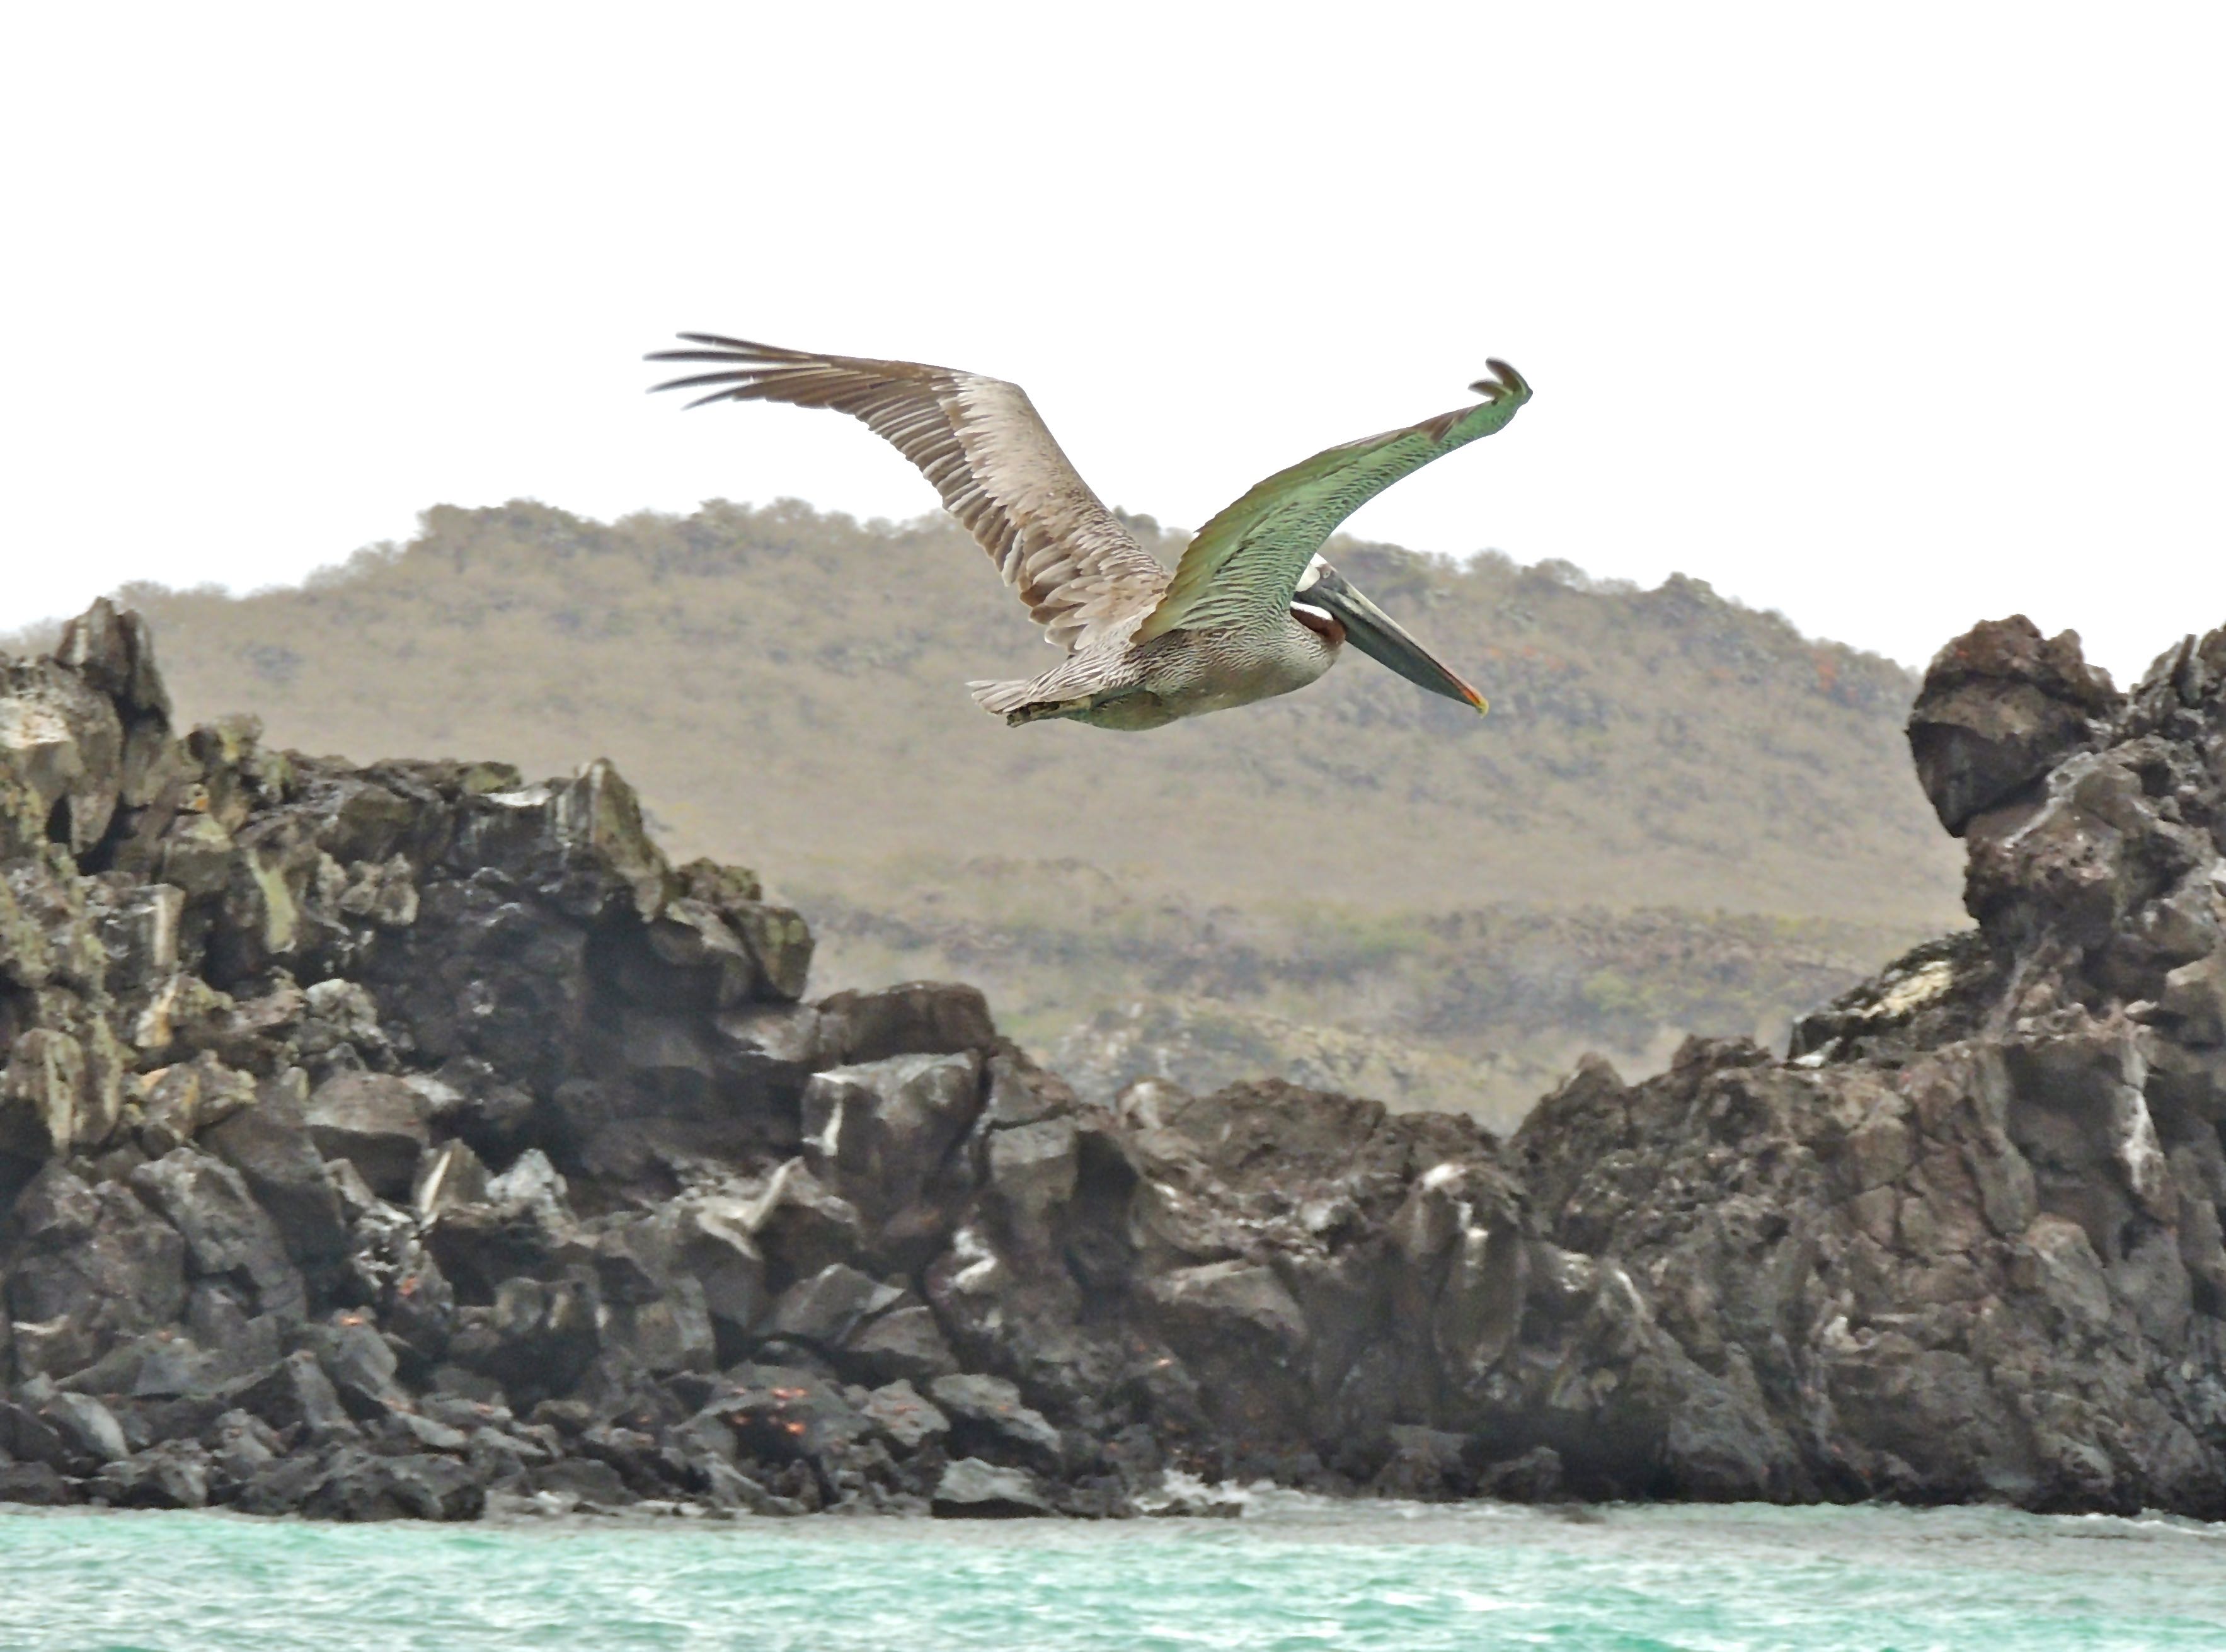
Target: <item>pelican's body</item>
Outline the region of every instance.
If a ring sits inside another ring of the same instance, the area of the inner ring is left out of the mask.
[[[1127,732],[1158,728],[1175,720],[1230,708],[1305,688],[1329,670],[1344,640],[1343,628],[1325,635],[1291,618],[1254,626],[1177,630],[1139,645],[1116,636],[1072,654],[1065,662],[1034,680],[973,685],[978,702],[1015,723],[1059,717]]]
[[[1059,718],[1118,730],[1141,730],[1294,691],[1323,676],[1348,641],[1424,689],[1485,710],[1483,696],[1429,655],[1318,555],[1333,529],[1368,499],[1422,465],[1504,425],[1530,394],[1519,374],[1494,360],[1492,378],[1473,384],[1483,402],[1399,430],[1331,448],[1261,483],[1205,524],[1172,570],[1145,550],[1083,482],[1015,384],[920,364],[817,355],[714,335],[683,334],[697,348],[659,353],[652,359],[719,363],[719,369],[657,387],[717,386],[701,400],[770,400],[848,411],[891,442],[936,485],[947,508],[981,543],[1065,658],[1034,679],[970,683],[978,703],[1012,724]]]

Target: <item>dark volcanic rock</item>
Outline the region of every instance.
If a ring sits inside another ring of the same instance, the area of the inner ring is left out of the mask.
[[[1091,1515],[1163,1507],[1162,1471],[1404,1496],[1980,1499],[2041,1509],[2226,1510],[2226,635],[2188,640],[2127,696],[2021,620],[1980,627],[1936,659],[1910,723],[1913,756],[1943,823],[1968,841],[1970,931],[1927,944],[1799,1024],[1785,1060],[1743,1040],[1695,1041],[1641,1084],[1588,1058],[1505,1144],[1466,1121],[1269,1083],[1199,1096],[1148,1080],[1096,1107],[997,1036],[979,992],[925,982],[803,1001],[810,933],[738,868],[669,866],[607,763],[537,785],[500,766],[391,762],[365,768],[266,749],[247,718],[173,735],[145,627],[98,604],[50,660],[0,665],[0,1498],[370,1519],[684,1501],[722,1511]]]
[[[877,1225],[917,1204],[951,1147],[970,1126],[981,1106],[979,1057],[970,1051],[940,1056],[901,1056],[825,1071],[812,1077],[802,1100],[805,1162],[817,1176]]]
[[[78,1493],[75,1485],[49,1465],[37,1462],[0,1462],[0,1502],[42,1506],[64,1506],[77,1500]]]
[[[994,1376],[955,1374],[937,1377],[928,1389],[939,1411],[951,1421],[957,1450],[1003,1460],[1018,1460],[1055,1472],[1060,1467],[1063,1448],[1059,1431],[1045,1418],[1025,1403],[1014,1384]]]
[[[844,1263],[831,1263],[819,1272],[795,1282],[774,1304],[762,1327],[766,1335],[803,1342],[828,1351],[842,1346],[862,1321],[895,1305],[905,1294],[901,1288],[883,1284]]]
[[[855,1204],[826,1189],[798,1159],[781,1165],[745,1220],[755,1244],[780,1280],[793,1281],[865,1250],[867,1231]]]
[[[950,1421],[938,1408],[920,1397],[909,1381],[900,1380],[871,1392],[861,1410],[896,1443],[902,1451],[910,1452],[950,1431]]]
[[[1048,1515],[1053,1510],[1027,1471],[995,1465],[973,1458],[963,1458],[948,1465],[937,1481],[932,1501],[932,1512],[938,1518],[1010,1518]]]
[[[201,1134],[200,1145],[238,1171],[258,1202],[270,1213],[290,1255],[306,1274],[321,1281],[339,1265],[349,1249],[347,1227],[304,1115],[305,1075],[295,1068],[258,1086],[254,1105],[241,1109]]]
[[[21,1376],[65,1375],[93,1363],[119,1339],[175,1320],[185,1307],[185,1243],[176,1229],[148,1210],[124,1185],[111,1181],[91,1186],[56,1162],[50,1162],[16,1198],[7,1224],[6,1305],[12,1319],[13,1360]]]
[[[593,1363],[599,1347],[598,1301],[591,1282],[563,1279],[552,1283],[519,1275],[497,1285],[490,1306],[459,1308],[447,1353],[452,1362],[492,1378],[520,1401],[564,1395]]]
[[[180,1232],[186,1242],[188,1272],[194,1276],[230,1279],[246,1287],[258,1312],[297,1318],[306,1311],[307,1297],[302,1276],[288,1256],[275,1222],[253,1198],[242,1175],[222,1161],[189,1147],[182,1147],[130,1172],[129,1185]]]
[[[429,1145],[428,1104],[422,1093],[398,1077],[370,1072],[341,1072],[327,1080],[309,1098],[306,1112],[308,1130],[319,1151],[328,1158],[351,1161],[374,1192],[389,1198],[408,1193],[421,1155]]]
[[[470,1466],[451,1458],[425,1454],[383,1456],[347,1448],[338,1452],[299,1498],[298,1511],[311,1517],[353,1522],[404,1519],[448,1521],[477,1518],[485,1506],[485,1489]]]
[[[2074,751],[2094,743],[2123,702],[2105,675],[2084,664],[2076,632],[2045,640],[2029,620],[2017,614],[2004,621],[1982,623],[1942,650],[1930,666],[1909,721],[1909,737],[1920,781],[1946,829],[1960,837],[1975,815],[2003,804]]]
[[[257,1098],[253,1078],[226,1068],[207,1052],[191,1062],[179,1064],[152,1076],[144,1088],[139,1138],[144,1151],[159,1157],[192,1141],[202,1131],[240,1112]]]
[[[356,1431],[334,1387],[313,1353],[300,1350],[276,1363],[260,1376],[234,1385],[226,1391],[225,1398],[278,1431],[296,1431],[318,1440],[354,1437]]]
[[[130,1453],[127,1440],[115,1415],[99,1400],[83,1394],[48,1391],[41,1395],[28,1384],[22,1398],[36,1402],[35,1420],[46,1432],[37,1441],[37,1450],[24,1453],[45,1458],[49,1439],[60,1447],[55,1465],[81,1472],[122,1460]],[[16,1434],[21,1446],[33,1444],[33,1426],[19,1420]]]
[[[599,1507],[617,1507],[634,1500],[620,1472],[609,1464],[592,1458],[574,1458],[556,1462],[532,1470],[528,1477],[535,1491],[559,1493]]]
[[[950,983],[911,982],[877,991],[836,993],[817,1005],[821,1044],[831,1064],[870,1063],[900,1055],[951,1054],[968,1051],[986,1052],[996,1043],[996,1036],[983,994],[976,988]]]
[[[836,1355],[837,1364],[868,1381],[927,1381],[957,1371],[958,1363],[930,1309],[915,1302],[908,1306],[898,1306],[851,1331]]]
[[[89,1483],[95,1494],[113,1506],[168,1509],[200,1509],[209,1503],[212,1476],[209,1453],[196,1440],[169,1441],[110,1464]]]

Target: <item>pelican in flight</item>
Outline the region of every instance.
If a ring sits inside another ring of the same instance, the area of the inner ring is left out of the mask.
[[[1490,360],[1491,376],[1470,386],[1482,401],[1403,428],[1329,448],[1259,483],[1200,528],[1172,571],[1142,545],[1078,475],[1018,384],[926,364],[815,354],[709,334],[679,334],[692,347],[653,353],[648,359],[716,365],[653,388],[709,390],[690,403],[755,400],[831,409],[855,416],[901,452],[938,489],[944,508],[973,534],[1065,659],[1032,680],[970,683],[976,702],[1011,725],[1063,718],[1107,728],[1136,731],[1290,692],[1322,677],[1346,642],[1426,690],[1485,712],[1486,701],[1340,575],[1319,553],[1332,531],[1368,499],[1424,465],[1505,425],[1531,394],[1526,382],[1504,361]]]

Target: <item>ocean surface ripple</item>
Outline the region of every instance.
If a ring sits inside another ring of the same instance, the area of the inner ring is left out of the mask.
[[[328,1648],[371,1652],[658,1649],[676,1652],[954,1649],[1616,1649],[1618,1652],[1764,1652],[1770,1649],[2126,1652],[2226,1645],[2226,1529],[2170,1519],[2047,1518],[1990,1509],[1609,1507],[1566,1510],[1332,1503],[1265,1491],[1248,1497],[1242,1519],[988,1523],[833,1518],[708,1522],[648,1518],[347,1527],[200,1514],[0,1509],[0,1646],[28,1652],[259,1652]]]

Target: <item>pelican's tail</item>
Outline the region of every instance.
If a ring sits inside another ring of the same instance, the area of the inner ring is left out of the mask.
[[[1082,717],[1087,721],[1098,721],[1095,715],[1108,703],[1133,696],[1138,685],[1134,662],[1121,658],[1084,652],[1072,655],[1032,680],[975,681],[967,684],[977,705],[1014,726],[1053,717]]]
[[[974,682],[968,684],[978,705],[991,715],[1002,716],[1008,726],[1017,727],[1041,720],[1074,716],[1091,708],[1093,701],[1087,696],[1076,698],[1046,697],[1041,679],[1022,681]]]
[[[972,681],[967,685],[977,704],[985,711],[994,715],[1005,716],[1041,697],[1040,684],[1036,679],[999,681]]]

